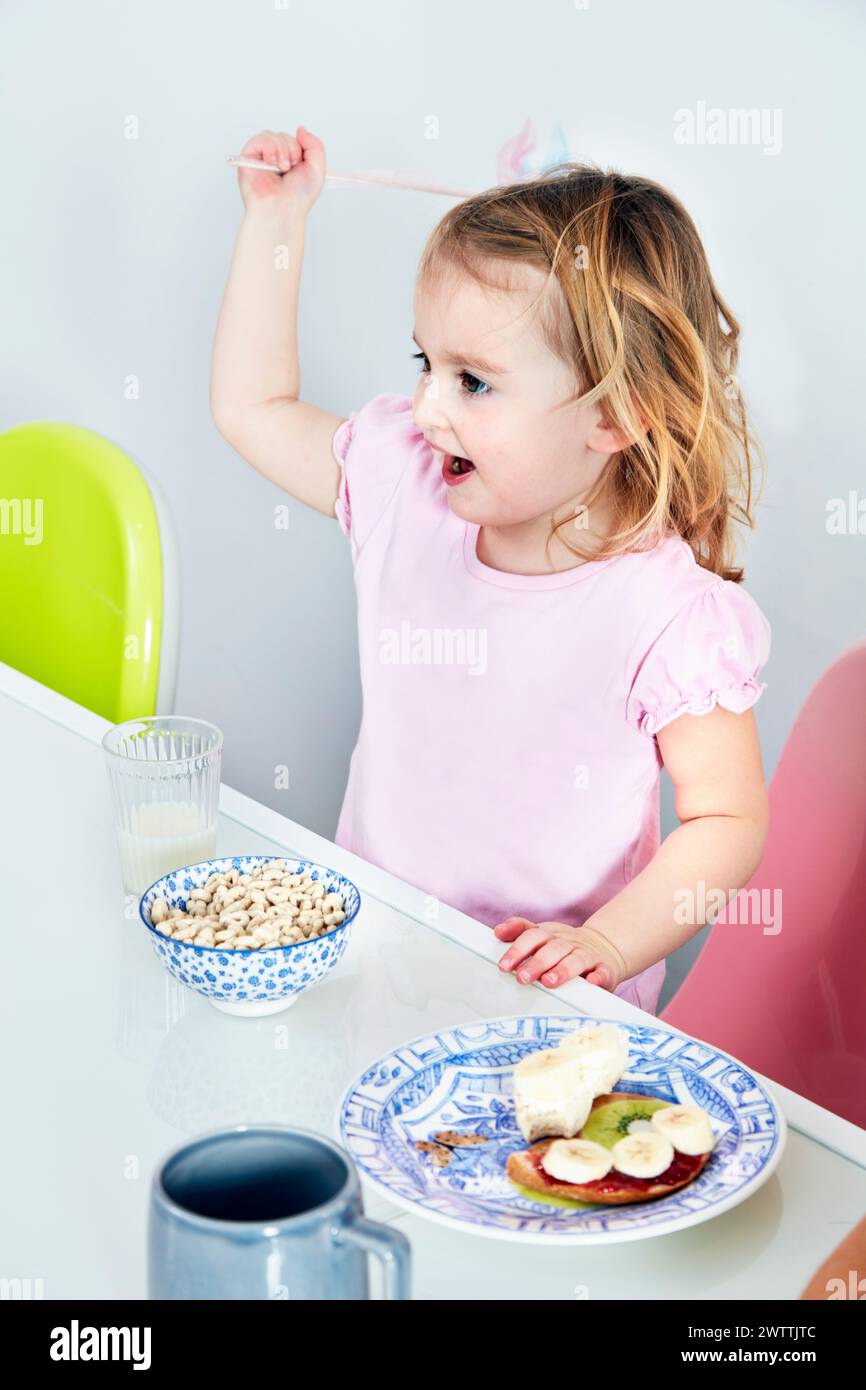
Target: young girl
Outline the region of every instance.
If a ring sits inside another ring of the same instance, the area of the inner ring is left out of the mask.
[[[414,336],[421,371],[414,397],[383,392],[343,419],[299,400],[296,311],[307,214],[324,184],[323,144],[302,126],[295,136],[267,131],[248,141],[243,153],[279,164],[285,173],[238,171],[245,212],[217,327],[210,404],[218,429],[251,464],[299,500],[337,519],[350,544],[357,592],[363,714],[335,842],[485,923],[507,947],[499,967],[552,988],[577,975],[655,1013],[668,955],[704,925],[710,895],[742,888],[760,863],[768,825],[767,798],[752,706],[766,687],[756,678],[769,653],[770,625],[742,586],[729,554],[735,516],[751,525],[750,436],[736,384],[739,326],[715,287],[696,228],[677,199],[649,180],[570,163],[524,183],[491,189],[457,204],[437,223],[424,250],[415,293]],[[679,827],[659,845],[659,772],[663,763],[674,781]]]

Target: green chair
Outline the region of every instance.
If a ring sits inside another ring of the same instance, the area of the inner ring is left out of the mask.
[[[42,420],[23,424],[0,434],[0,660],[113,722],[173,711],[180,621],[176,546],[169,512],[157,485],[116,443],[84,427]]]

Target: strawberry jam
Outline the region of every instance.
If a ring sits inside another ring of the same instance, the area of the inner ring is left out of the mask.
[[[587,1192],[594,1191],[600,1194],[613,1193],[627,1189],[633,1191],[645,1191],[659,1184],[673,1185],[683,1183],[695,1176],[700,1168],[705,1155],[689,1155],[675,1151],[673,1161],[663,1173],[651,1178],[640,1178],[622,1174],[614,1167],[603,1177],[581,1185]],[[545,1185],[554,1187],[563,1185],[561,1180],[553,1179],[542,1166],[541,1160],[548,1144],[541,1149],[528,1150],[533,1166]]]

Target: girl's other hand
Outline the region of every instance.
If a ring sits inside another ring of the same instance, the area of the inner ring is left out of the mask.
[[[521,983],[540,982],[544,987],[553,988],[579,976],[584,976],[588,983],[613,991],[624,976],[619,963],[622,959],[614,946],[608,943],[601,933],[591,927],[586,930],[556,921],[536,923],[524,917],[509,917],[494,927],[494,933],[500,940],[516,942],[499,960],[499,967],[504,971],[515,969],[515,978]]]
[[[324,184],[326,170],[325,151],[322,142],[303,126],[298,126],[296,137],[284,132],[263,131],[249,139],[241,152],[245,157],[261,159],[279,166],[283,173],[237,168],[239,189],[246,209],[268,203],[306,213],[318,197]]]

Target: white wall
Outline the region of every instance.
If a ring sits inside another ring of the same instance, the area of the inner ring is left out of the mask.
[[[285,496],[246,466],[217,433],[208,414],[211,339],[241,211],[235,174],[223,164],[257,129],[308,126],[324,139],[330,168],[411,168],[468,189],[498,182],[497,155],[530,119],[537,135],[526,172],[567,154],[655,177],[679,194],[698,222],[720,290],[744,325],[741,384],[769,457],[768,484],[747,554],[746,584],[773,624],[774,646],[757,712],[768,776],[811,683],[840,651],[863,635],[866,536],[827,534],[827,500],[864,487],[861,426],[863,7],[853,4],[591,0],[587,9],[563,0],[480,0],[248,3],[237,0],[6,3],[0,21],[3,199],[1,429],[33,418],[75,421],[115,439],[157,476],[170,503],[180,538],[184,612],[177,709],[216,721],[226,732],[224,780],[326,835],[333,834],[360,714],[351,563],[337,524],[292,502],[289,533],[273,529],[273,508]],[[448,201],[420,194],[326,188],[311,217],[301,294],[302,396],[344,416],[381,390],[413,391],[412,290],[417,253]],[[768,156],[759,145],[684,145],[674,142],[674,111],[710,107],[782,110],[782,151]],[[289,790],[273,787],[277,764],[289,765]],[[139,400],[123,394],[129,373],[141,379]],[[131,116],[139,122],[139,138],[124,138]],[[665,797],[665,831],[675,823]]]

